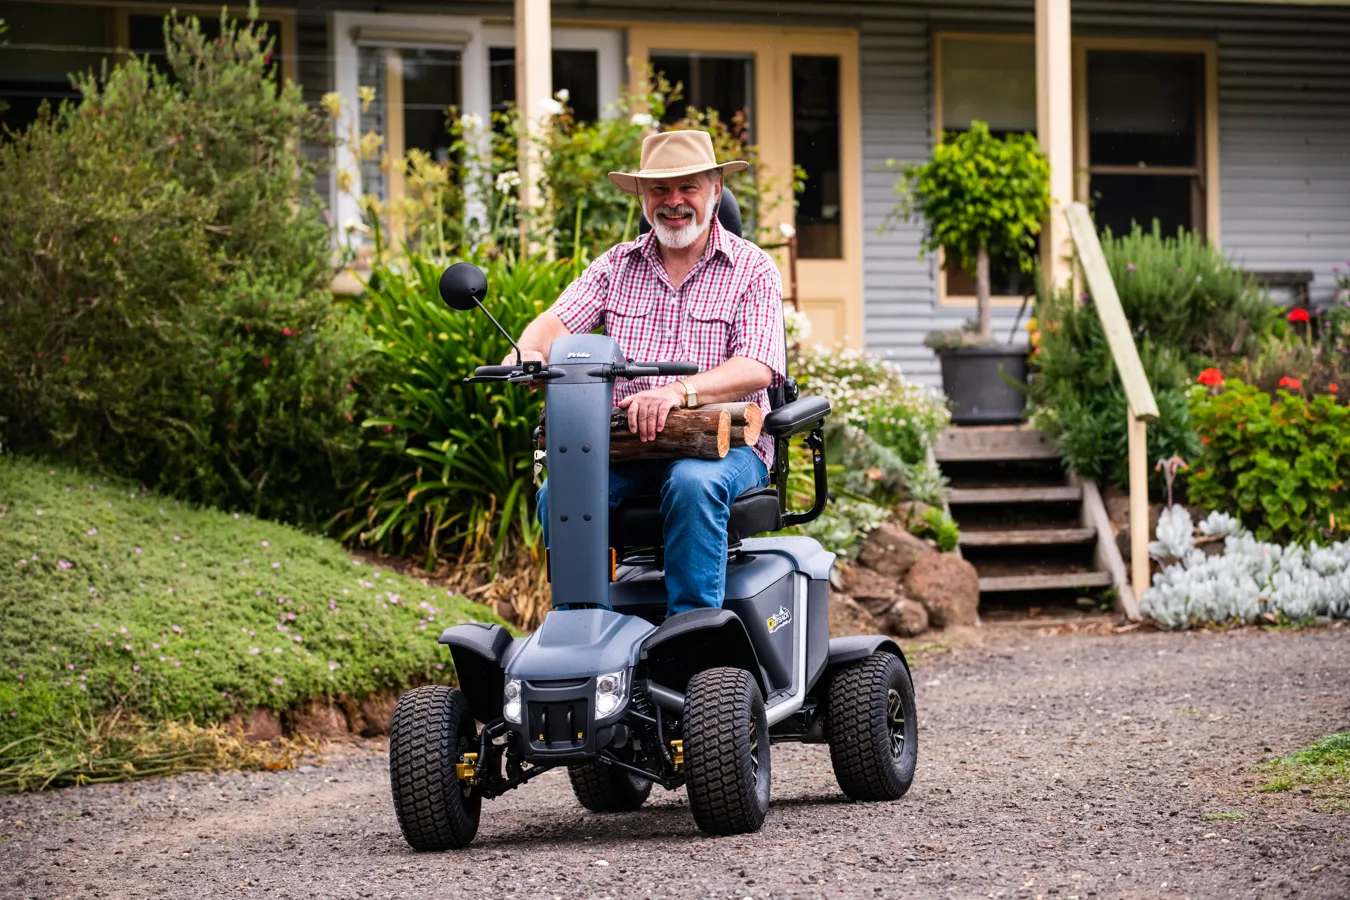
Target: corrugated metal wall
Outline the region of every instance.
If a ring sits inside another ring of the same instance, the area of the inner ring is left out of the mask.
[[[1331,267],[1350,261],[1350,8],[1138,0],[1074,0],[1073,32],[1084,35],[1197,38],[1217,41],[1219,62],[1220,220],[1222,244],[1246,266],[1264,269],[1310,269],[1315,272],[1314,301],[1327,302],[1335,288]],[[763,25],[855,27],[859,30],[863,136],[865,330],[869,347],[886,353],[914,375],[937,382],[936,360],[921,344],[926,331],[960,325],[974,310],[937,306],[935,265],[918,258],[918,227],[902,223],[878,233],[894,202],[894,174],[885,168],[886,159],[921,159],[928,153],[932,120],[931,34],[938,30],[1032,32],[1034,20],[1033,0],[856,0],[830,3],[748,0],[667,0],[636,6],[626,0],[554,0],[555,16],[604,20],[721,21]],[[510,16],[513,4],[503,2],[379,4],[381,9],[429,9]],[[303,37],[308,29],[317,41],[317,18],[301,15],[301,48],[315,46]],[[1015,310],[998,309],[995,328],[1007,334]],[[342,3],[343,8],[372,8],[372,4]],[[304,69],[319,78],[319,68]]]

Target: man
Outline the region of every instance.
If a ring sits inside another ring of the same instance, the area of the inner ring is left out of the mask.
[[[721,228],[715,215],[725,173],[748,168],[743,160],[718,164],[707,132],[677,131],[648,136],[643,143],[639,172],[608,174],[613,185],[639,197],[652,231],[606,252],[524,331],[518,342],[525,358],[545,361],[552,341],[569,334],[590,332],[602,324],[629,359],[657,361],[693,361],[701,371],[689,378],[651,377],[615,383],[616,404],[627,411],[629,428],[644,441],[654,440],[672,410],[733,401],[755,402],[768,412],[768,390],[785,379],[781,277],[767,253]],[[617,464],[611,467],[609,504],[612,511],[627,496],[660,494],[664,526],[668,615],[703,607],[720,607],[724,599],[729,506],[743,491],[767,485],[773,442],[766,433],[755,446],[734,448],[721,460],[685,459]],[[539,513],[548,543],[547,481],[538,493]]]

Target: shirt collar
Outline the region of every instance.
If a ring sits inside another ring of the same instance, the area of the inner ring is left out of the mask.
[[[707,260],[711,257],[719,258],[728,265],[734,265],[734,251],[733,236],[726,231],[715,216],[709,227],[709,237],[708,244],[700,261]],[[653,262],[658,260],[658,243],[654,230],[638,237],[635,243],[638,250],[643,257]]]

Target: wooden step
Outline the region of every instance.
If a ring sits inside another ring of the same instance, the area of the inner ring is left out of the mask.
[[[1079,501],[1083,498],[1081,485],[1056,485],[1054,486],[1037,486],[1010,488],[981,488],[951,489],[948,493],[949,505],[999,504],[1057,502],[1068,502]]]
[[[978,580],[981,593],[1021,591],[1056,590],[1099,587],[1109,587],[1112,583],[1110,572],[1100,571],[1015,576],[982,577]]]
[[[993,547],[1038,546],[1093,543],[1097,536],[1095,529],[1089,528],[1064,528],[1060,529],[1033,529],[990,531],[962,531],[959,544],[964,547]]]
[[[934,447],[934,456],[939,463],[960,462],[1047,460],[1059,459],[1061,455],[1051,440],[1028,426],[989,426],[955,427],[947,429],[939,435]]]

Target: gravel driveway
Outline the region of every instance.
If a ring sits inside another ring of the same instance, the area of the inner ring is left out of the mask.
[[[640,813],[603,816],[586,813],[572,800],[565,773],[555,772],[486,805],[478,840],[468,852],[416,855],[403,844],[389,804],[385,753],[376,743],[340,749],[323,766],[295,772],[209,775],[0,798],[0,897],[291,897],[627,898],[632,897],[1350,897],[1350,821],[1344,812],[1320,812],[1311,795],[1255,793],[1261,781],[1245,767],[1350,726],[1350,627],[1281,634],[1249,631],[1187,635],[1044,636],[1024,628],[985,628],[977,643],[934,656],[915,670],[920,714],[920,767],[911,793],[895,804],[857,805],[841,800],[824,747],[775,747],[772,810],[760,834],[714,840],[696,834],[682,793],[656,792]],[[1244,820],[1203,821],[1203,812],[1243,811]]]

